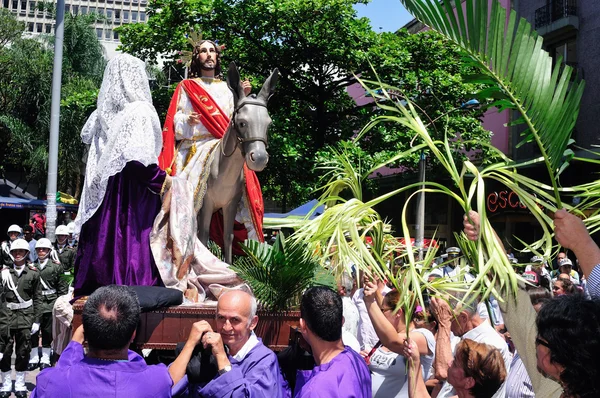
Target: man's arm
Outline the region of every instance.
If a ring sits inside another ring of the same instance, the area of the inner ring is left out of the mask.
[[[449,364],[452,361],[453,357],[451,345],[451,320],[453,315],[448,303],[441,299],[432,297],[430,307],[438,322],[438,332],[436,336],[436,346],[434,364],[435,378],[442,381],[447,379]]]
[[[193,324],[190,334],[182,350],[176,359],[169,367],[169,372],[174,386],[185,376],[187,367],[195,347],[200,341],[204,333],[209,331],[212,332],[212,327],[205,321],[201,321]]]
[[[569,213],[564,209],[560,209],[554,215],[555,237],[559,244],[564,247],[573,251],[586,278],[590,279],[593,270],[600,262],[600,249],[592,239],[581,219],[574,215]],[[600,295],[600,281],[594,285],[594,292]]]

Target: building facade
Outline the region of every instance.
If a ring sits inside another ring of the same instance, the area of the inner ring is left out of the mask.
[[[106,51],[107,58],[111,58],[115,53],[120,42],[118,34],[114,29],[128,23],[145,22],[147,18],[146,13],[147,0],[65,0],[65,12],[73,14],[93,14],[97,16],[97,21],[95,25],[96,32],[99,39]],[[17,17],[17,19],[26,22],[26,30],[30,35],[47,34],[53,34],[55,23],[54,16],[50,13],[43,11],[41,5],[45,2],[32,0],[0,0],[0,7],[11,10]]]

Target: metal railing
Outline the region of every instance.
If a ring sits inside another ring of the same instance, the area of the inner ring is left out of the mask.
[[[570,16],[577,16],[577,0],[552,0],[548,5],[538,8],[535,12],[535,28],[537,29],[548,25],[555,21]]]

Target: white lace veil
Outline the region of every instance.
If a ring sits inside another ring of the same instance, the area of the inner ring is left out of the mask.
[[[157,163],[162,145],[162,131],[159,118],[153,105],[144,63],[139,59],[127,54],[121,54],[111,60],[107,65],[97,102],[97,108],[88,119],[81,132],[82,141],[89,146],[84,184],[77,217],[75,221],[75,233],[79,233],[82,225],[93,216],[103,201],[108,180],[112,176],[122,171],[126,164],[131,161],[137,161],[146,166]]]

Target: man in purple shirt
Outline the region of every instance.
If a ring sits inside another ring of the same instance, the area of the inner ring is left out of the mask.
[[[103,397],[129,398],[156,397],[170,397],[172,383],[167,367],[163,365],[148,366],[143,358],[128,348],[134,337],[140,315],[140,307],[135,292],[125,286],[109,285],[98,289],[88,298],[83,311],[83,324],[76,331],[71,342],[63,352],[55,367],[45,369],[37,376],[36,387],[32,393],[31,398]],[[86,356],[83,348],[84,334],[88,344],[88,352]]]
[[[361,398],[372,398],[371,377],[367,366],[363,358],[349,347],[342,344],[341,334],[343,319],[343,307],[341,298],[332,290],[326,287],[319,286],[310,288],[302,295],[300,328],[304,338],[310,346],[316,365],[312,370],[305,371],[299,370],[297,376],[294,397]]]
[[[254,330],[258,322],[256,298],[245,292],[240,290],[232,290],[221,295],[218,301],[216,317],[216,333],[207,321],[201,321],[194,324],[189,337],[177,359],[171,364],[169,371],[174,383],[173,396],[206,397],[251,397],[288,398],[290,393],[280,371],[276,355],[255,336]],[[216,363],[217,375],[207,383],[189,383],[186,369],[197,344],[202,344],[205,349],[209,348]]]

